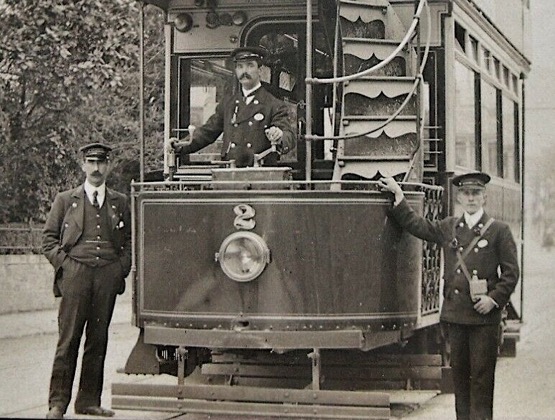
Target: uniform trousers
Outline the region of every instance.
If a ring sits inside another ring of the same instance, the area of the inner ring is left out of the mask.
[[[121,284],[122,268],[119,260],[100,267],[91,267],[67,257],[62,264],[63,272],[59,285],[62,295],[59,307],[58,320],[59,338],[53,364],[49,396],[49,407],[58,406],[65,412],[70,402],[81,338],[85,329],[85,337],[79,388],[75,404],[76,410],[92,406],[100,406],[104,372],[104,367],[108,338],[108,330],[112,315],[118,290]]]
[[[480,420],[493,419],[493,402],[495,371],[498,349],[499,325],[471,325],[448,323],[448,335],[451,351],[451,366],[454,385],[457,420]]]

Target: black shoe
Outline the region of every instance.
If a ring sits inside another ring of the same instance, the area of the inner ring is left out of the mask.
[[[75,412],[76,414],[91,415],[105,417],[113,417],[115,414],[115,412],[111,410],[103,408],[99,406],[92,406],[88,407],[80,408],[78,410],[76,407]]]
[[[52,406],[46,416],[46,419],[63,419],[64,412],[63,411],[60,407],[56,406]]]

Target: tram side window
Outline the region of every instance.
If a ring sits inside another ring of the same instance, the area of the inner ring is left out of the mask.
[[[477,101],[475,89],[476,85],[475,81],[476,73],[458,61],[455,64],[456,95],[455,114],[455,129],[456,165],[471,169],[476,169],[477,144],[476,133],[476,111]]]
[[[498,89],[486,82],[482,81],[481,95],[482,133],[483,157],[483,169],[492,175],[501,176],[500,159],[500,144],[499,140],[500,136],[499,130],[498,111]]]
[[[503,129],[502,133],[503,139],[503,177],[507,180],[519,182],[518,163],[518,121],[516,117],[518,109],[515,102],[503,95],[502,100],[502,121]]]

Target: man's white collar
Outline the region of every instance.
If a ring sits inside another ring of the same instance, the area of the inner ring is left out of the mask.
[[[93,195],[94,191],[98,191],[98,194],[97,199],[101,207],[103,203],[106,193],[106,185],[104,182],[101,186],[96,187],[89,183],[86,179],[84,183],[84,188],[88,198],[91,202],[92,204],[93,200]]]
[[[251,89],[247,90],[242,88],[243,94],[246,98],[248,96],[261,87],[261,83],[259,82],[256,86]]]
[[[482,217],[484,213],[484,209],[482,208],[475,213],[471,215],[466,212],[464,214],[465,221],[468,227],[471,229],[477,224]]]

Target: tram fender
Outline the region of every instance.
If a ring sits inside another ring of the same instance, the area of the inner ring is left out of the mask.
[[[177,367],[177,362],[171,363],[173,362],[161,361],[157,356],[157,349],[155,345],[146,343],[144,341],[144,329],[141,328],[137,341],[129,356],[124,369],[124,373],[129,374],[149,374],[156,375],[164,373],[170,373],[176,371]]]

